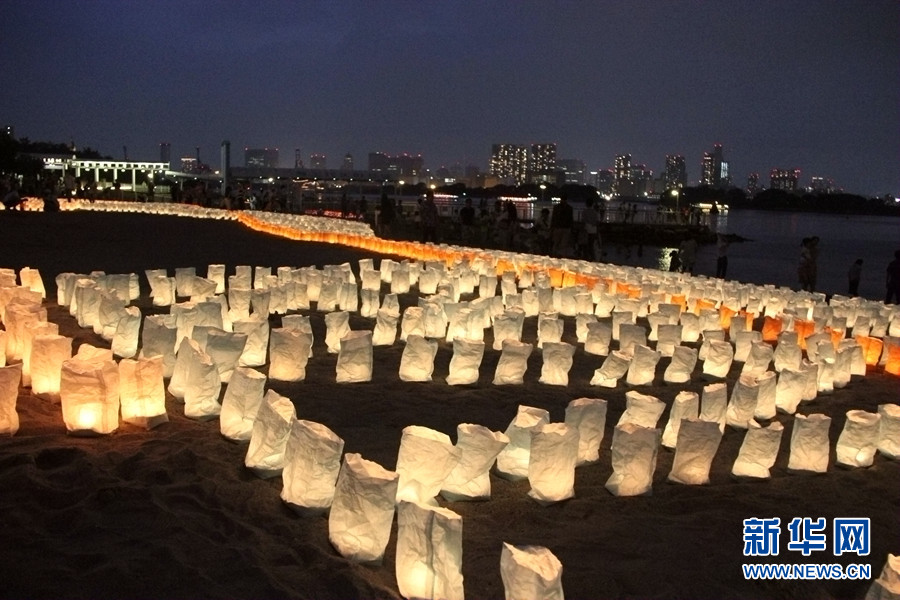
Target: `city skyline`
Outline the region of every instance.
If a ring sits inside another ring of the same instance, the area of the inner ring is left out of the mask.
[[[0,99],[0,120],[16,127],[16,135],[36,141],[72,141],[115,157],[158,158],[160,141],[170,142],[173,162],[200,149],[202,160],[215,165],[222,140],[229,140],[234,148],[279,148],[283,167],[299,147],[306,162],[311,154],[326,155],[329,167],[338,168],[348,152],[361,165],[368,153],[423,155],[428,168],[475,165],[486,171],[493,143],[557,143],[557,159],[582,159],[589,171],[611,168],[616,155],[625,153],[662,175],[667,154],[685,156],[689,185],[700,180],[702,156],[717,143],[724,145],[733,185],[744,188],[752,172],[765,184],[772,169],[801,169],[803,181],[822,176],[852,194],[900,196],[900,38],[900,3],[875,0],[860,5],[832,0],[690,3],[645,0],[614,7],[584,3],[446,3],[266,2],[262,4],[189,2],[119,3],[102,0],[79,6],[53,0],[39,5],[13,0],[4,5],[8,32],[0,41],[0,63],[13,92]]]

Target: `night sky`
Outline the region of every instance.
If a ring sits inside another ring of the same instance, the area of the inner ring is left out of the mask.
[[[171,142],[173,160],[200,151],[202,160],[217,166],[220,141],[231,140],[233,164],[243,164],[243,147],[278,147],[281,166],[292,166],[295,147],[308,163],[310,153],[326,153],[329,167],[338,168],[344,153],[352,153],[357,168],[366,168],[368,152],[422,154],[429,169],[460,163],[486,169],[492,143],[558,143],[558,157],[583,159],[589,171],[612,167],[615,154],[627,153],[659,174],[666,154],[685,155],[690,184],[698,182],[702,154],[721,142],[736,185],[744,186],[749,172],[758,172],[766,186],[771,168],[801,168],[804,186],[811,176],[828,177],[847,191],[869,195],[900,194],[900,4],[897,0],[595,1],[584,0],[487,2],[357,1],[220,2],[105,0],[69,1],[2,0],[0,125],[14,125],[16,137],[88,146],[115,157],[159,161],[159,142]]]

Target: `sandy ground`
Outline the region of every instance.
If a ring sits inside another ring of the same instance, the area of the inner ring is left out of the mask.
[[[293,400],[299,417],[326,424],[346,441],[345,452],[356,452],[393,470],[403,427],[421,424],[455,437],[456,425],[467,421],[503,431],[521,403],[549,410],[552,421],[562,421],[567,403],[582,396],[607,399],[609,413],[599,463],[576,470],[575,498],[545,507],[528,498],[528,481],[510,482],[492,475],[492,499],[478,503],[441,502],[463,517],[463,574],[468,598],[503,598],[499,566],[501,542],[546,546],[563,562],[563,587],[568,598],[862,598],[870,581],[745,581],[742,562],[869,564],[877,577],[889,552],[900,553],[900,464],[878,455],[870,469],[834,467],[834,446],[850,408],[876,411],[879,404],[898,401],[898,379],[873,370],[841,389],[802,405],[799,412],[830,415],[831,465],[826,474],[792,473],[787,468],[792,417],[777,415],[786,428],[770,481],[737,480],[729,474],[745,433],[728,427],[712,465],[709,486],[688,486],[666,482],[675,453],[660,448],[652,496],[613,497],[603,486],[610,475],[611,430],[624,409],[625,384],[609,390],[587,384],[602,358],[576,351],[567,388],[540,384],[541,352],[533,352],[523,386],[495,386],[490,383],[500,353],[490,349],[490,329],[478,384],[452,387],[444,383],[453,347],[441,341],[431,383],[403,383],[397,375],[403,345],[375,348],[373,381],[362,384],[335,384],[335,356],[324,352],[324,314],[310,310],[317,345],[304,382],[290,384],[272,381],[267,386]],[[169,422],[148,432],[125,423],[112,435],[86,439],[67,435],[58,407],[22,389],[17,402],[22,427],[14,437],[0,439],[0,549],[0,598],[393,598],[399,596],[394,571],[396,524],[381,567],[361,566],[346,561],[328,543],[327,517],[300,517],[281,501],[281,478],[261,480],[243,466],[246,447],[221,437],[217,421],[199,422],[184,417],[182,405],[168,397]],[[108,345],[55,305],[54,275],[63,272],[140,273],[143,296],[136,304],[147,314],[152,312],[144,269],[195,266],[203,275],[207,264],[246,265],[279,267],[336,264],[371,256],[348,248],[291,242],[248,231],[238,224],[169,217],[89,213],[35,214],[0,214],[0,267],[38,267],[49,289],[49,317],[78,344]],[[808,558],[786,549],[788,530],[783,526],[780,557],[744,558],[742,520],[753,517],[780,517],[783,525],[799,517],[870,517],[871,554],[832,556],[831,547]],[[664,357],[658,367],[656,385],[633,388],[671,404],[679,390],[698,391],[709,382],[697,371],[688,385],[663,385]],[[535,341],[536,322],[527,318],[523,341]],[[353,315],[352,329],[372,328],[373,320]],[[574,322],[567,318],[564,340],[575,344]],[[741,367],[735,363],[727,379],[730,389]],[[401,305],[412,305],[416,296],[406,295]]]

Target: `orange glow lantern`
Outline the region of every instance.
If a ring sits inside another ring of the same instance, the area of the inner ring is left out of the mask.
[[[762,331],[762,340],[768,342],[773,342],[777,341],[778,337],[782,330],[783,323],[781,318],[775,317],[765,316]]]
[[[883,348],[883,343],[881,339],[873,337],[863,336],[856,336],[855,338],[862,348],[865,359],[866,365],[871,366],[877,365],[880,359]]]

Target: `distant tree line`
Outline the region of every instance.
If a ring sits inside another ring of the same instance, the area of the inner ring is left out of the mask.
[[[845,214],[867,214],[900,216],[900,207],[893,202],[887,203],[884,198],[869,198],[855,194],[843,193],[806,192],[801,193],[775,189],[764,190],[752,196],[739,188],[719,189],[706,186],[698,186],[681,189],[679,200],[682,206],[697,203],[712,203],[726,204],[733,209],[747,209],[796,212],[815,212]],[[668,205],[675,204],[674,195],[664,193],[661,200]]]
[[[28,178],[40,177],[43,167],[43,161],[33,155],[47,154],[75,156],[82,159],[108,159],[95,150],[87,147],[73,151],[71,147],[63,143],[44,142],[40,141],[33,142],[26,138],[17,139],[8,135],[0,135],[0,173],[19,175]]]

